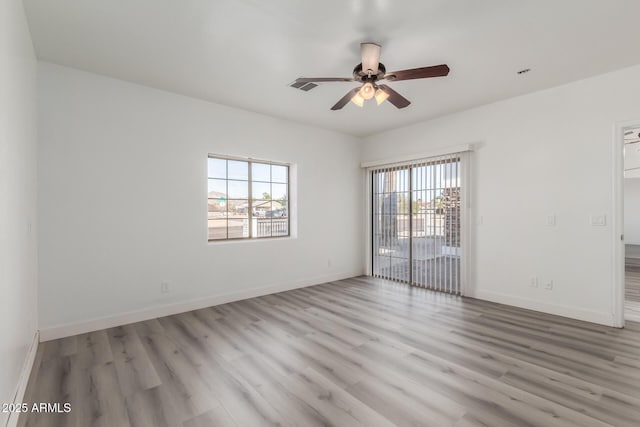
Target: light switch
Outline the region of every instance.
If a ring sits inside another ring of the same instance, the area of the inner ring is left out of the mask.
[[[592,215],[591,218],[591,225],[594,226],[606,226],[606,215],[602,214],[603,215]]]
[[[545,221],[546,226],[555,226],[556,224],[556,219],[555,215],[548,215],[546,218],[546,223]]]

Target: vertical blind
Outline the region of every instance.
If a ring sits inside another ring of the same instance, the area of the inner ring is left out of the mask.
[[[374,276],[454,294],[460,294],[461,244],[461,154],[457,153],[422,160],[414,163],[372,168],[372,260]]]

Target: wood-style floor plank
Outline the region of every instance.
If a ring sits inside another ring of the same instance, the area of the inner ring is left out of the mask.
[[[27,402],[72,403],[71,414],[27,413],[20,417],[19,425],[44,427],[137,426],[197,427],[202,426],[376,426],[407,425],[467,427],[494,426],[640,426],[640,323],[631,322],[622,330],[482,301],[464,298],[366,277],[359,277],[271,295],[47,342],[40,345],[25,397]],[[627,287],[633,300],[633,288]]]
[[[107,330],[109,341],[114,359],[114,363],[118,376],[120,386],[124,395],[129,396],[139,391],[147,390],[160,385],[161,381],[155,369],[148,356],[140,339],[132,325],[122,326]]]
[[[636,262],[630,266],[628,262],[625,273],[625,319],[640,322],[640,257],[632,259]]]
[[[182,424],[185,427],[239,427],[223,407],[218,407],[199,416],[186,421]]]

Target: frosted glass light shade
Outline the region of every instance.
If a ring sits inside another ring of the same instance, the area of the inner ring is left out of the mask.
[[[359,91],[357,94],[352,97],[351,102],[360,107],[363,107],[364,102],[364,98],[360,96]]]
[[[377,104],[378,105],[379,105],[385,101],[389,96],[389,94],[385,92],[380,89],[376,89],[378,90],[375,93],[375,97]]]

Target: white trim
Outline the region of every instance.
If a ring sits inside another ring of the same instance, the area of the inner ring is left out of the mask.
[[[401,164],[407,162],[413,162],[434,157],[448,155],[470,151],[473,151],[473,144],[464,144],[458,146],[438,148],[425,153],[405,155],[386,159],[364,162],[361,163],[361,168],[368,168],[386,165],[392,165]]]
[[[15,404],[19,404],[23,403],[26,390],[28,383],[34,364],[39,344],[39,332],[36,331],[22,368],[13,402]],[[17,426],[20,413],[18,412],[10,412],[7,420],[6,427],[13,427]]]
[[[624,157],[623,153],[624,141],[624,129],[635,127],[640,127],[640,120],[624,121],[616,122],[613,127],[612,162],[612,249],[612,305],[611,310],[614,321],[612,326],[621,328],[625,325],[624,314],[625,284],[625,267],[624,242],[619,237],[624,234]]]
[[[208,158],[212,158],[222,160],[231,160],[236,161],[251,162],[283,166],[289,166],[292,164],[285,162],[273,161],[269,160],[238,156],[217,154],[215,153],[208,153]]]
[[[230,239],[208,240],[207,243],[208,246],[217,246],[232,245],[252,243],[263,242],[273,242],[285,240],[296,240],[297,236],[290,235],[286,236],[279,236],[260,238],[236,238]],[[290,221],[292,218],[290,216]]]
[[[607,326],[614,326],[615,322],[612,313],[587,310],[577,307],[568,306],[549,303],[492,291],[482,290],[476,290],[468,296],[478,299],[507,305],[531,310],[543,313],[556,315],[567,318],[580,320]]]
[[[291,283],[277,284],[218,295],[201,298],[134,311],[122,313],[110,316],[53,326],[40,330],[40,338],[42,342],[128,324],[176,314],[227,303],[315,285],[328,282],[335,281],[362,275],[363,271],[354,271],[347,273],[340,273],[324,276],[320,276]]]

